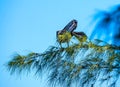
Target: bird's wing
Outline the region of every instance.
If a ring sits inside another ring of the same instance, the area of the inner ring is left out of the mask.
[[[77,25],[77,20],[73,20],[71,21],[65,26],[63,30],[70,32],[72,32],[76,29]]]

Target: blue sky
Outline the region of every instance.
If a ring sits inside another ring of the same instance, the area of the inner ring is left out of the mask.
[[[84,0],[35,0],[0,0],[0,87],[43,87],[41,80],[32,75],[31,74],[27,76],[25,75],[20,76],[16,75],[11,75],[7,72],[5,67],[4,64],[11,59],[12,56],[15,52],[20,53],[24,53],[33,51],[34,52],[42,52],[50,45],[54,45],[56,37],[55,38],[56,32],[56,31],[62,29],[69,21],[73,19],[77,19],[78,20],[78,24],[77,31],[83,31],[89,35],[92,31],[92,29],[88,26],[89,22],[92,18],[92,14],[93,14],[99,9],[103,10],[120,3],[120,1],[118,0],[90,0],[92,1]]]

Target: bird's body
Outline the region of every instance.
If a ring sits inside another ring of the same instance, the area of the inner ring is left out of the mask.
[[[59,34],[57,35],[57,40],[61,43],[69,42],[72,36],[71,33],[67,32],[63,32],[65,33]],[[59,33],[59,31],[57,32]]]

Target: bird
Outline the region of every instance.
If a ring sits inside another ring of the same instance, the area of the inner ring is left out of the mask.
[[[68,43],[72,37],[72,32],[76,29],[77,25],[77,20],[74,19],[70,21],[63,29],[56,32],[57,41],[60,43],[61,46],[61,43],[67,43],[68,45]]]
[[[87,39],[87,35],[83,32],[72,32],[72,36],[74,36],[81,42],[85,42]]]

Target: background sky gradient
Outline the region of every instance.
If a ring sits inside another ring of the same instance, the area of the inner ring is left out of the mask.
[[[10,75],[10,74],[6,69],[5,65],[11,58],[13,54],[17,52],[18,53],[22,54],[30,52],[43,52],[50,45],[54,45],[56,40],[56,31],[62,29],[70,20],[74,19],[78,20],[78,24],[77,31],[83,31],[89,36],[92,31],[92,28],[90,28],[89,23],[92,18],[92,16],[97,10],[101,10],[108,9],[112,6],[119,4],[120,4],[120,0],[90,0],[92,1],[84,0],[0,0],[0,87],[44,87],[42,82],[39,78],[35,77],[32,73],[29,75],[24,74],[20,76],[18,75]]]

